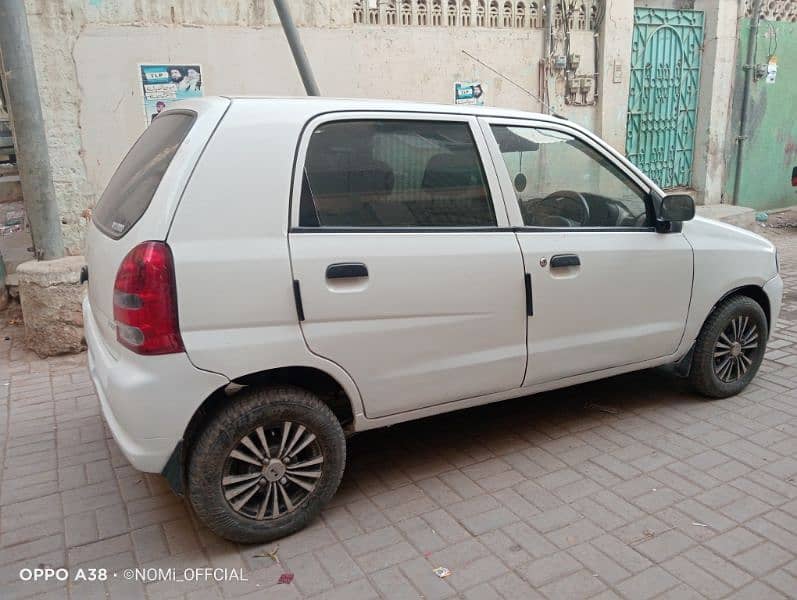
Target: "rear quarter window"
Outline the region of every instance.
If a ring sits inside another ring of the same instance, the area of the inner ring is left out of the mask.
[[[162,114],[152,122],[129,151],[110,180],[95,209],[93,219],[98,228],[111,238],[118,239],[125,235],[145,213],[159,185],[175,154],[190,130],[196,118],[196,114],[188,111],[170,111]]]

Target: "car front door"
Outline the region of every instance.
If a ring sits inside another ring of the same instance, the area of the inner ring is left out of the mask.
[[[504,192],[511,222],[517,226],[517,233],[530,283],[533,312],[528,318],[528,366],[524,382],[526,386],[663,357],[675,353],[683,334],[691,295],[693,267],[692,248],[680,232],[657,233],[649,191],[633,171],[583,132],[564,123],[487,119],[482,122]]]
[[[299,145],[289,241],[294,278],[304,313],[301,325],[309,350],[335,362],[351,374],[361,393],[367,417],[377,417],[521,387],[526,363],[526,311],[522,257],[504,208],[497,179],[487,153],[483,134],[474,117],[373,112],[325,115],[309,124]]]

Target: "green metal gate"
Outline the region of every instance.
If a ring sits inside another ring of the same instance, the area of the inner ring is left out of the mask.
[[[690,186],[691,177],[699,84],[699,74],[704,28],[704,15],[702,11],[635,8],[626,145],[626,155],[662,188]]]

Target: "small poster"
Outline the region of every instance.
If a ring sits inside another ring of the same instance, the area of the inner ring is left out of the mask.
[[[162,64],[158,65],[142,64],[140,70],[144,99],[144,105],[147,123],[151,123],[157,116],[171,104],[180,100],[199,97],[203,95],[202,89],[203,83],[200,65],[174,65]]]
[[[455,82],[455,104],[467,104],[484,105],[484,90],[481,82]]]
[[[767,71],[766,82],[770,84],[775,83],[777,75],[777,57],[773,55],[769,59],[767,66]]]

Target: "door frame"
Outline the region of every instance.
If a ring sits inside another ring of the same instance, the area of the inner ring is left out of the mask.
[[[491,131],[491,125],[499,125],[553,130],[570,135],[592,148],[616,167],[646,194],[645,200],[649,216],[655,219],[658,213],[660,199],[663,194],[654,183],[626,159],[620,155],[599,138],[580,128],[574,127],[567,123],[561,123],[540,119],[526,119],[495,117],[479,117],[479,122],[496,171],[511,225],[518,230],[529,231],[565,231],[570,232],[609,231],[616,229],[623,231],[656,231],[654,226],[635,228],[626,227],[620,228],[592,227],[580,228],[564,228],[528,226],[524,223],[511,178],[496,140]]]
[[[455,113],[386,111],[336,111],[317,115],[306,123],[300,135],[294,160],[294,168],[289,206],[289,231],[297,233],[344,231],[348,233],[358,233],[388,232],[399,233],[428,232],[485,231],[505,230],[511,227],[511,221],[491,152],[488,146],[488,138],[482,130],[475,115]],[[300,204],[303,170],[312,133],[321,125],[333,122],[355,121],[358,120],[381,120],[467,123],[477,149],[480,158],[496,219],[496,226],[480,227],[367,227],[300,227],[299,222]]]

